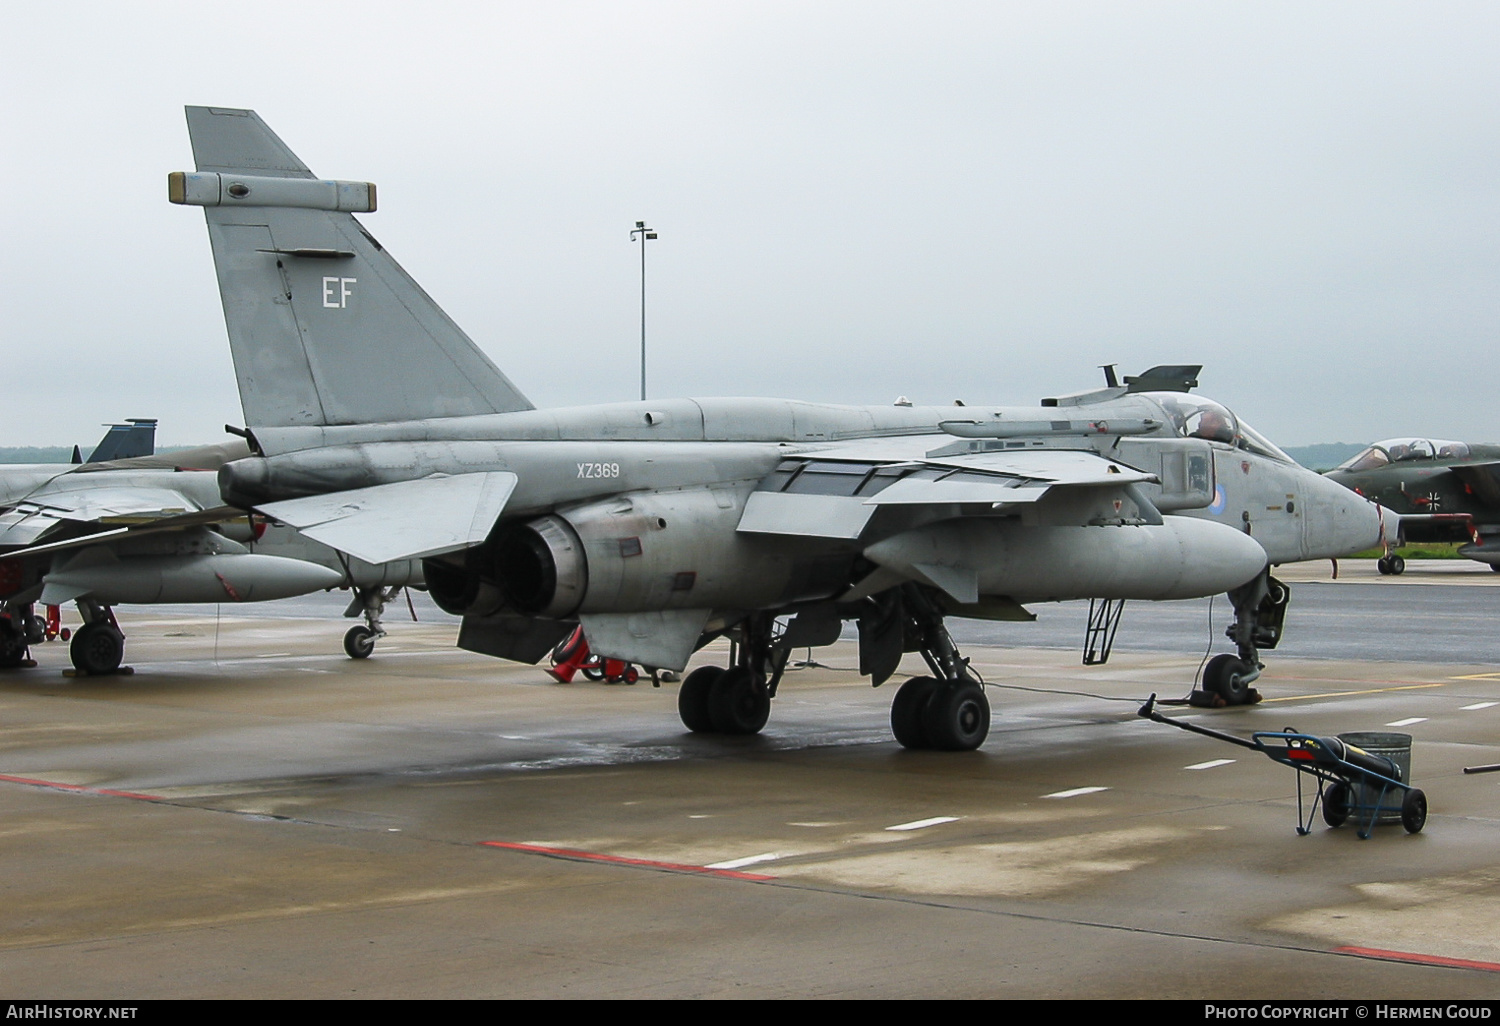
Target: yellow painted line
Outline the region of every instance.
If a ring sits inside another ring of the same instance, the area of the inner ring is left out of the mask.
[[[1378,694],[1397,691],[1427,689],[1446,686],[1447,681],[1430,683],[1405,685],[1349,691],[1321,693],[1265,699],[1259,704],[1263,705],[1284,702],[1318,699],[1332,697],[1344,697],[1362,695]]]
[[[1493,671],[1484,673],[1478,674],[1460,676],[1449,678],[1451,680],[1500,680],[1500,671]]]

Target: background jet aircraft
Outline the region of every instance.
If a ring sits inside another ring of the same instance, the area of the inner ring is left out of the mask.
[[[1457,553],[1500,571],[1500,445],[1419,438],[1397,438],[1375,443],[1325,475],[1401,515],[1399,537],[1388,538],[1388,553],[1377,562],[1381,574],[1401,574],[1405,569],[1404,559],[1392,551],[1398,544],[1463,542]]]
[[[461,647],[534,663],[578,625],[599,655],[676,671],[709,639],[730,637],[732,666],[695,669],[678,691],[681,719],[691,730],[749,734],[762,729],[791,649],[834,642],[844,620],[858,623],[860,668],[878,684],[892,677],[904,652],[920,652],[932,673],[904,683],[892,704],[892,731],[907,748],[977,748],[988,732],[989,706],[981,685],[943,627],[946,615],[1029,620],[1023,603],[1077,598],[1170,600],[1230,591],[1237,651],[1211,663],[1209,685],[1235,701],[1260,672],[1259,650],[1276,644],[1288,594],[1268,564],[1344,554],[1378,543],[1383,525],[1378,508],[1295,464],[1222,406],[1178,391],[1149,389],[1172,374],[1022,407],[849,407],[770,399],[667,400],[538,411],[349,213],[375,209],[372,184],[317,179],[251,110],[187,108],[197,171],[169,175],[169,199],[205,209],[249,437],[257,455],[227,464],[218,475],[226,502],[262,512],[369,562],[422,557],[427,588],[442,607],[462,616]]]
[[[260,601],[349,586],[355,594],[347,615],[364,615],[366,623],[350,629],[345,638],[345,650],[356,659],[369,655],[382,631],[380,616],[386,602],[403,586],[420,583],[420,565],[409,560],[376,567],[351,559],[283,527],[272,527],[223,509],[214,472],[229,459],[249,455],[246,445],[238,442],[168,454],[77,465],[16,465],[0,468],[0,668],[25,665],[29,647],[47,636],[47,625],[34,610],[75,601],[85,624],[71,637],[70,655],[75,668],[94,675],[116,671],[123,657],[125,639],[111,608],[122,603]]]

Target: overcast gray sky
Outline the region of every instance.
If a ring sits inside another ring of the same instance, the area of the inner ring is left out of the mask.
[[[253,107],[319,175],[376,181],[382,208],[364,223],[539,406],[633,399],[637,388],[639,262],[627,232],[641,218],[661,232],[649,251],[652,395],[780,395],[849,403],[927,402],[1018,403],[1093,386],[1105,361],[1131,373],[1158,362],[1203,362],[1202,388],[1285,446],[1409,434],[1500,440],[1495,414],[1500,307],[1500,5],[1492,3],[750,2],[259,3],[87,3],[11,5],[0,50],[4,246],[0,278],[8,387],[0,446],[94,441],[102,420],[157,415],[163,443],[214,442],[240,415],[202,213],[166,202],[166,172],[192,167],[183,104]]]

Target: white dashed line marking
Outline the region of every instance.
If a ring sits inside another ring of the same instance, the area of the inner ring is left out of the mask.
[[[704,868],[728,870],[736,869],[746,866],[777,860],[783,856],[779,853],[764,853],[762,854],[710,864]]]
[[[1402,727],[1414,725],[1426,721],[1427,717],[1410,717],[1385,724],[1386,726],[1395,727]]]
[[[1108,790],[1108,787],[1098,786],[1090,786],[1055,792],[1041,797],[1047,798],[1058,799],[1069,798]]]
[[[1237,760],[1227,759],[1218,759],[1191,765],[1185,766],[1184,770],[1204,770],[1232,764]]]
[[[1500,704],[1496,702],[1480,702],[1462,707],[1460,708],[1464,711],[1476,711],[1492,707]]]
[[[909,831],[921,829],[928,827],[957,821],[958,817],[947,816],[949,817],[937,817],[915,821],[887,827],[886,831]]]

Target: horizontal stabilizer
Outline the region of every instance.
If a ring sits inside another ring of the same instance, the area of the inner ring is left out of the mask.
[[[425,557],[475,546],[485,540],[517,484],[517,475],[507,472],[491,472],[442,477],[432,477],[271,503],[256,507],[258,511],[300,530],[310,538],[372,564]]]

